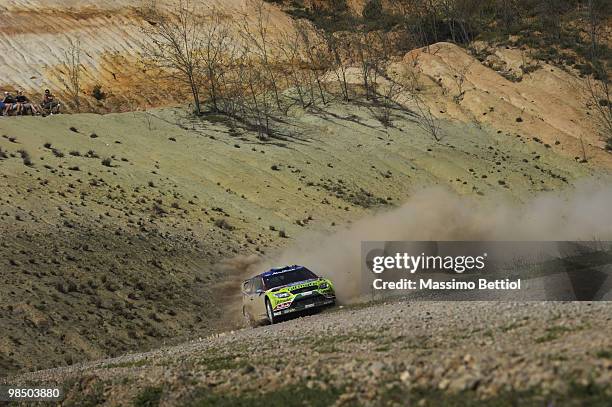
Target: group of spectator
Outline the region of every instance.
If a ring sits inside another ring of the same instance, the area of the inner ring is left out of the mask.
[[[50,115],[59,113],[60,103],[55,98],[48,88],[46,89],[41,103],[39,104],[32,102],[21,90],[17,91],[15,95],[5,91],[4,93],[4,97],[0,103],[0,115],[4,116],[19,115]]]

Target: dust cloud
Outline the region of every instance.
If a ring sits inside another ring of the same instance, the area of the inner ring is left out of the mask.
[[[414,193],[409,200],[400,207],[360,220],[333,234],[307,234],[297,239],[296,243],[279,254],[266,259],[248,262],[248,271],[253,275],[270,267],[291,264],[304,265],[317,273],[334,281],[340,303],[355,301],[360,291],[361,241],[494,240],[523,241],[528,240],[612,240],[612,184],[585,180],[568,191],[542,193],[525,202],[509,202],[507,197],[470,197],[460,196],[444,188],[426,188]]]

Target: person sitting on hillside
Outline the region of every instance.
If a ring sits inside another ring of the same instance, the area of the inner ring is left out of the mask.
[[[4,94],[3,104],[4,103],[3,115],[8,116],[10,113],[16,109],[17,105],[16,99],[8,92],[5,91]]]
[[[51,115],[55,113],[59,113],[60,102],[56,101],[54,95],[52,94],[51,93],[49,89],[45,89],[44,95],[42,103],[42,108]]]
[[[38,110],[34,104],[30,102],[30,100],[25,96],[21,90],[19,90],[15,98],[17,103],[17,115],[24,114],[28,114],[29,111],[33,115],[37,114]]]

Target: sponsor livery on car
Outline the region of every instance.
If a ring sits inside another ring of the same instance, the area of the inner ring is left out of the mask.
[[[296,265],[279,268],[275,268],[244,281],[242,285],[242,293],[243,303],[242,312],[248,324],[252,327],[265,320],[273,324],[283,315],[313,309],[317,309],[334,305],[336,300],[333,284],[330,280],[320,277],[305,267]]]

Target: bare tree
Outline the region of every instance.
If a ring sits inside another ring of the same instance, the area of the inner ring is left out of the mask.
[[[397,98],[405,90],[397,79],[395,74],[393,74],[385,77],[385,83],[380,86],[377,90],[377,102],[374,107],[374,115],[384,127],[392,127],[392,115],[393,111],[396,107],[401,106],[398,102]]]
[[[589,104],[595,109],[595,116],[600,133],[602,137],[607,144],[607,149],[612,150],[612,107],[610,83],[609,79],[606,77],[600,81],[589,77],[586,81],[586,86],[587,96],[589,100]]]
[[[390,40],[386,32],[380,31],[368,31],[364,29],[359,34],[355,41],[357,59],[361,72],[362,82],[365,92],[366,99],[370,100],[376,103],[378,96],[377,90],[379,78],[386,76],[386,72],[390,56],[389,44]]]
[[[439,0],[388,0],[392,7],[402,18],[402,24],[406,32],[409,43],[404,47],[405,49],[424,46],[429,47],[430,44],[438,42],[440,39],[438,32],[438,28],[440,19],[439,14],[442,8]]]
[[[458,104],[462,101],[465,94],[465,90],[463,88],[466,78],[466,76],[470,68],[473,63],[473,60],[471,60],[456,69],[452,68],[454,71],[452,78],[455,83],[457,87],[457,95],[453,96],[453,100]]]
[[[81,44],[79,39],[74,40],[71,38],[68,39],[69,44],[67,48],[64,52],[64,55],[67,72],[64,82],[71,100],[72,101],[77,112],[80,112],[80,107],[81,79],[82,74],[81,53]]]
[[[281,100],[280,89],[273,62],[275,58],[271,45],[271,41],[269,33],[270,21],[270,14],[266,4],[263,0],[255,0],[254,4],[256,23],[253,29],[246,16],[239,27],[239,29],[244,41],[251,44],[250,50],[259,60],[260,67],[263,71],[262,74],[257,75],[260,79],[266,82],[266,86],[272,90],[278,111],[283,111]]]
[[[206,81],[211,108],[215,112],[219,112],[224,90],[223,89],[224,77],[227,73],[227,69],[231,64],[236,48],[236,43],[231,36],[230,27],[225,21],[223,16],[220,12],[213,10],[208,17],[208,24],[207,28],[203,28],[202,37],[202,47],[201,54],[203,74],[202,74]]]
[[[258,59],[253,60],[252,53],[249,47],[249,43],[244,43],[240,59],[237,79],[245,88],[242,109],[243,116],[241,119],[250,125],[255,127],[258,133],[258,138],[264,140],[272,133],[271,122],[272,124],[272,112],[273,108],[267,85],[266,73],[260,67]]]
[[[325,91],[322,78],[327,72],[327,70],[330,66],[326,44],[322,34],[314,30],[314,27],[308,25],[303,21],[295,21],[294,28],[299,35],[307,58],[310,84],[311,103],[315,103],[314,93],[315,89],[314,84],[323,104],[326,104]]]
[[[599,56],[599,39],[601,35],[601,26],[606,17],[609,13],[610,6],[608,0],[587,0],[587,6],[588,30],[590,42],[590,53],[592,61]]]
[[[219,77],[220,88],[222,89],[222,96],[219,101],[220,105],[220,111],[226,114],[232,119],[231,123],[235,126],[237,121],[243,121],[247,114],[246,92],[245,88],[248,51],[247,47],[237,47],[232,50],[231,57],[227,59],[227,64],[224,68],[224,74]]]
[[[405,91],[408,95],[416,114],[415,122],[419,127],[425,131],[437,142],[442,141],[443,133],[438,120],[433,114],[421,95],[420,93],[422,88],[423,88],[419,80],[417,68],[418,64],[418,56],[414,56],[411,66],[405,72],[402,79],[402,84]],[[405,107],[403,108],[407,110],[412,110]]]
[[[347,75],[347,61],[350,60],[351,54],[351,48],[349,43],[336,33],[326,33],[325,38],[330,56],[332,70],[336,76],[341,90],[342,99],[345,101],[350,101],[350,96]]]
[[[201,75],[205,67],[205,59],[202,51],[206,44],[203,37],[201,27],[202,19],[196,13],[196,9],[189,0],[180,0],[169,15],[158,9],[155,4],[140,10],[145,20],[149,22],[149,26],[143,29],[150,40],[144,44],[143,51],[144,62],[161,69],[169,71],[174,79],[184,83],[188,86],[192,96],[195,114],[201,115],[201,108],[200,89]]]
[[[297,94],[298,101],[302,107],[307,107],[306,96],[307,96],[304,84],[305,80],[302,67],[304,64],[302,57],[302,38],[300,34],[297,30],[293,30],[293,31],[280,38],[277,44],[283,55],[284,74],[288,83],[290,83]]]

